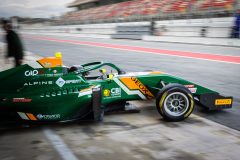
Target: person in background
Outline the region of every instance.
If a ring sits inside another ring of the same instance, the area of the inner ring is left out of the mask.
[[[7,51],[7,53],[6,58],[13,57],[14,57],[15,61],[15,67],[20,66],[22,64],[24,55],[23,46],[21,41],[18,35],[13,29],[11,24],[6,20],[2,20],[3,26],[3,28],[6,32]]]
[[[151,35],[155,35],[155,22],[152,18],[150,25],[150,29]]]
[[[240,38],[240,9],[238,9],[235,17],[235,21],[233,29],[233,33],[232,38]]]

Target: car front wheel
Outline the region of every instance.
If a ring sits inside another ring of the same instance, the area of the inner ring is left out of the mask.
[[[178,84],[170,84],[166,86],[158,93],[156,100],[156,106],[158,110],[158,112],[162,115],[164,119],[171,121],[179,121],[183,120],[189,116],[192,112],[194,108],[194,102],[193,97],[191,93],[187,88],[182,85]]]

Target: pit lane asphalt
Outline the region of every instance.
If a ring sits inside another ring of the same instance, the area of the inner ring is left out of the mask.
[[[45,125],[33,125],[20,128],[0,130],[0,160],[6,160],[13,159],[24,160],[28,159],[43,160],[53,159],[72,160],[76,159],[83,160],[91,160],[95,159],[102,160],[181,160],[239,160],[240,138],[240,132],[230,128],[192,114],[189,118],[181,122],[169,122],[163,121],[152,104],[145,102],[139,101],[133,103],[141,109],[141,113],[116,114],[106,115],[102,123],[86,122]]]
[[[172,74],[183,78],[209,88],[217,91],[221,94],[234,97],[234,104],[232,109],[220,111],[207,112],[196,106],[195,113],[203,117],[225,125],[235,129],[240,130],[240,125],[239,121],[240,113],[240,97],[239,93],[240,89],[240,64],[235,64],[204,60],[196,59],[152,54],[150,53],[138,52],[107,48],[64,43],[34,39],[32,34],[22,34],[26,50],[44,57],[47,56],[53,56],[56,51],[62,52],[64,64],[70,66],[74,64],[81,64],[94,61],[104,61],[111,62],[117,65],[121,68],[127,71],[157,70]],[[82,38],[71,36],[63,36],[34,34],[34,36],[63,39],[68,40],[75,40],[91,42],[97,42],[110,44],[134,46],[140,46],[150,48],[154,48],[170,50],[187,51],[197,53],[202,53],[226,55],[240,56],[240,48],[231,47],[211,46],[200,45],[182,44],[171,43],[149,42],[130,40],[97,39],[89,38]],[[3,41],[2,37],[0,41]]]

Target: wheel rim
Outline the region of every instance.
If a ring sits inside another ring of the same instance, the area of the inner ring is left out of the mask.
[[[187,110],[189,106],[189,101],[186,95],[180,92],[174,92],[170,94],[166,97],[166,98],[164,102],[164,106],[165,110],[169,115],[174,116],[182,116]]]

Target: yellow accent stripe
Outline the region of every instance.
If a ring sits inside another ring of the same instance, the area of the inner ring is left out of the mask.
[[[129,95],[138,95],[141,99],[145,100],[146,98],[146,96],[142,94],[143,93],[138,90],[128,90],[130,89],[119,80],[121,79],[115,78],[112,79],[114,80],[116,84],[118,84],[121,88],[122,89]]]
[[[189,111],[184,115],[184,118],[188,117],[191,113],[194,107],[194,102],[193,98],[191,94],[188,94],[191,99],[190,101],[192,102],[190,102],[191,104]]]
[[[163,114],[162,105],[163,107],[163,103],[168,93],[169,92],[165,92],[162,96],[160,101],[159,104],[160,109]]]
[[[34,115],[30,113],[26,113],[29,119],[34,121],[38,120],[37,119]]]
[[[95,87],[96,86],[92,86],[81,90],[80,92],[85,92],[91,90],[93,90],[91,89]]]
[[[163,74],[163,72],[155,71],[151,72],[149,73],[151,74]]]
[[[131,80],[131,77],[122,77],[124,78],[120,78],[120,79],[128,88],[132,90],[136,89],[140,89],[139,88],[133,80]]]

